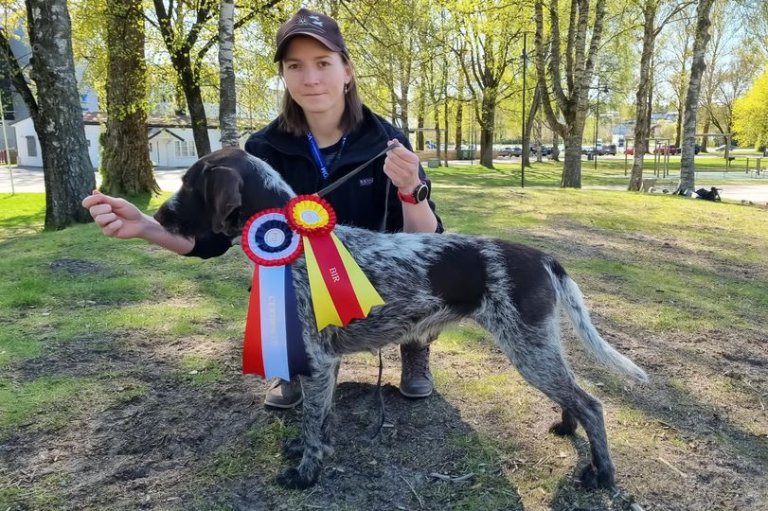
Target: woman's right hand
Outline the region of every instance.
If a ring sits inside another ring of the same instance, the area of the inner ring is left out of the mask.
[[[126,200],[109,196],[94,190],[93,194],[82,200],[82,205],[89,211],[95,222],[106,236],[124,239],[143,237],[148,223],[148,217],[141,212],[138,208]]]

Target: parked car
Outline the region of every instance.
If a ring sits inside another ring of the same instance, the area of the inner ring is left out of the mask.
[[[509,158],[513,156],[513,148],[511,147],[503,147],[498,153],[498,157],[501,158]]]
[[[660,145],[655,148],[654,153],[659,154],[665,155],[664,154],[674,155],[679,153],[679,148],[674,145]]]
[[[605,154],[608,154],[614,156],[617,154],[617,148],[616,144],[608,144],[604,146],[603,146]]]
[[[515,157],[520,157],[522,154],[522,148],[519,146],[516,146],[512,147],[512,155]]]
[[[635,150],[634,147],[627,147],[626,149],[625,147],[624,154],[626,155],[630,155],[630,156],[635,154]]]

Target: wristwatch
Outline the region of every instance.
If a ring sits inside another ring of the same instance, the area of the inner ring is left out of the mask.
[[[398,190],[398,197],[400,201],[411,204],[417,204],[427,199],[429,192],[429,188],[426,183],[422,181],[415,188],[410,194],[406,194]]]

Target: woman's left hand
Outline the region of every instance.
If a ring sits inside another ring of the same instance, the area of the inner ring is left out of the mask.
[[[410,151],[400,143],[399,147],[390,150],[387,154],[384,164],[383,169],[386,174],[391,180],[394,186],[398,188],[401,192],[409,194],[419,185],[420,179],[418,171],[419,167],[419,159],[417,155]],[[396,138],[388,142],[388,146],[398,142]]]

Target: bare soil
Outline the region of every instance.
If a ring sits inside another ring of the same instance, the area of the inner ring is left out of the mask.
[[[335,449],[317,486],[302,492],[281,490],[273,478],[286,463],[280,452],[280,442],[298,433],[301,410],[269,411],[262,406],[265,383],[239,374],[240,339],[216,343],[200,337],[150,337],[138,329],[53,345],[44,355],[10,367],[12,379],[23,383],[43,376],[82,379],[109,390],[86,408],[66,401],[56,403],[48,413],[69,409],[66,422],[31,421],[0,440],[0,476],[18,490],[8,510],[67,509],[186,509],[339,509],[362,510],[419,509],[484,509],[629,510],[768,510],[768,429],[765,403],[768,398],[768,334],[764,331],[704,331],[692,334],[670,332],[662,337],[617,326],[596,307],[593,318],[606,339],[648,371],[652,380],[647,386],[633,386],[595,366],[582,352],[570,334],[564,335],[569,357],[580,380],[604,402],[609,439],[617,469],[617,490],[591,492],[579,488],[575,475],[588,460],[588,447],[581,429],[573,439],[560,439],[547,432],[560,413],[551,403],[521,381],[490,342],[478,346],[479,359],[436,347],[431,364],[440,377],[433,397],[409,401],[398,394],[399,356],[394,348],[384,352],[384,427],[374,440],[379,411],[376,390],[376,364],[366,357],[354,357],[343,365],[337,392]],[[200,382],[198,372],[183,370],[179,359],[186,352],[214,359],[224,376]],[[463,385],[486,375],[512,375],[501,391],[461,390]],[[717,270],[742,275],[764,275],[764,269],[746,265]],[[58,262],[65,272],[88,272],[96,269],[73,261]],[[593,290],[610,282],[591,283]]]

